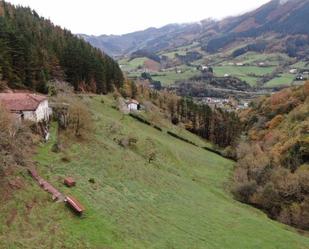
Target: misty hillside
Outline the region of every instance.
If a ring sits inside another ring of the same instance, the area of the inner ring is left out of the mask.
[[[168,25],[159,29],[153,28],[120,36],[93,36],[81,35],[88,42],[114,56],[125,55],[137,50],[144,49],[154,52],[170,49],[190,44],[195,41],[200,43],[203,49],[208,52],[215,52],[233,42],[250,37],[256,37],[267,34],[268,36],[273,35],[278,35],[286,42],[281,46],[288,47],[296,47],[296,50],[308,43],[309,28],[307,24],[309,21],[309,2],[306,0],[284,1],[274,0],[253,11],[240,16],[227,18],[220,21],[204,20],[199,23],[183,25]]]

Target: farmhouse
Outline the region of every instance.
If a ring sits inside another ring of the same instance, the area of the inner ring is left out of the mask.
[[[138,101],[133,99],[131,101],[130,99],[127,103],[127,106],[130,111],[136,111],[140,109],[140,105]]]
[[[0,93],[0,103],[2,104],[13,114],[20,120],[28,120],[39,123],[39,122],[48,121],[49,117],[51,113],[51,109],[49,107],[48,100],[46,96],[36,94],[26,93]]]

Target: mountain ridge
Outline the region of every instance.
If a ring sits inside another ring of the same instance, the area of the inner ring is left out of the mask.
[[[210,42],[217,43],[219,39],[225,39],[227,44],[233,41],[237,38],[254,37],[270,32],[273,32],[284,36],[304,34],[309,36],[309,27],[305,24],[309,22],[309,1],[305,0],[283,1],[277,0],[273,0],[252,11],[250,11],[242,15],[230,17],[217,21],[210,19],[206,19],[199,22],[189,23],[184,25],[178,24],[175,29],[170,29],[171,25],[167,25],[160,28],[152,28],[127,34],[120,36],[94,36],[80,35],[87,41],[98,48],[103,49],[112,56],[121,56],[129,54],[140,49],[146,49],[153,52],[156,52],[179,46],[183,46],[196,41],[200,42],[203,47],[211,52],[212,48],[207,48]],[[130,46],[123,46],[122,44],[129,41]],[[220,48],[216,48],[215,51]]]

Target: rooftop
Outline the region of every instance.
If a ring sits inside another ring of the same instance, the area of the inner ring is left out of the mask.
[[[0,101],[5,107],[11,111],[32,111],[36,110],[40,103],[43,101],[47,99],[47,97],[42,95],[27,93],[0,93]]]
[[[128,101],[128,104],[137,104],[138,106],[139,102],[137,100],[133,99],[132,99]]]

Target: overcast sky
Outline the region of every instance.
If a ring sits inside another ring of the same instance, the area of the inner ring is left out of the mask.
[[[211,18],[220,19],[224,17],[243,13],[256,8],[270,0],[172,0],[156,0],[152,1],[144,0],[86,0],[82,1],[78,0],[7,0],[8,2],[29,6],[34,9],[41,15],[49,19],[56,24],[66,28],[70,30],[74,33],[81,33],[97,35],[104,34],[122,34],[144,29],[150,27],[159,27],[171,23],[180,23],[197,21],[211,17]]]

